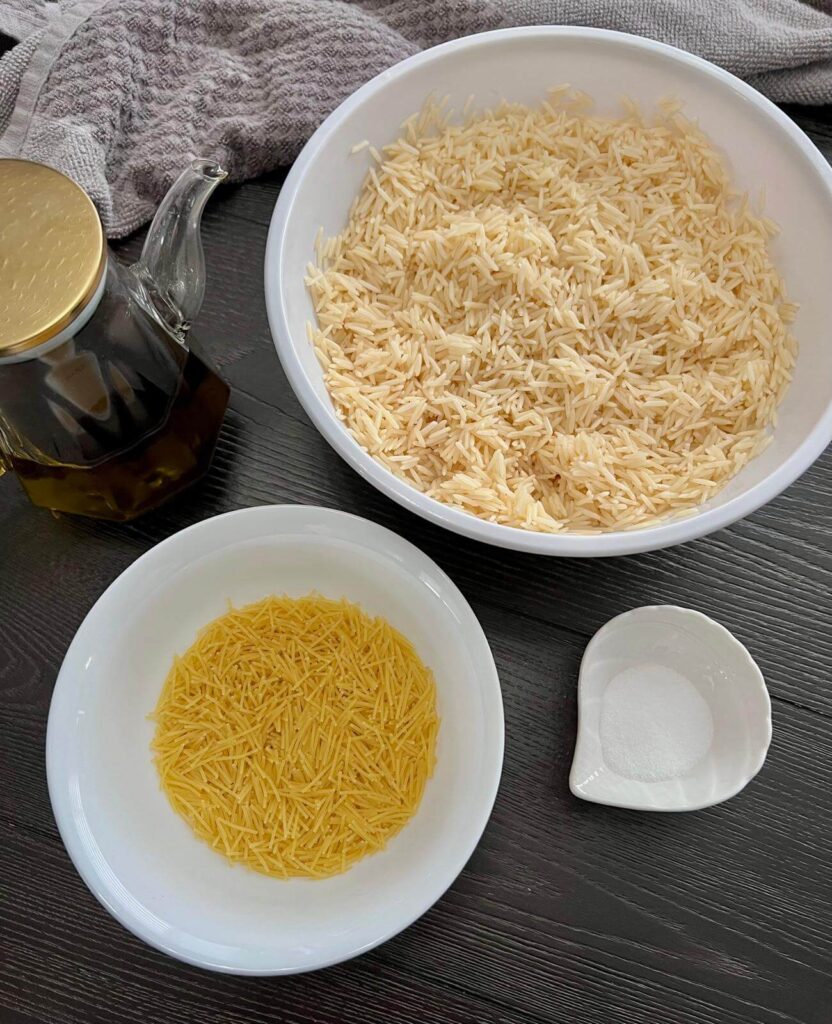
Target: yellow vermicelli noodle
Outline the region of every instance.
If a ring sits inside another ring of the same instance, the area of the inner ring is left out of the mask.
[[[320,244],[318,266],[310,266],[308,279],[318,322],[309,329],[337,413],[364,449],[404,480],[433,498],[495,522],[533,530],[593,532],[644,526],[691,509],[710,498],[763,447],[792,372],[797,347],[786,326],[795,315],[767,250],[775,228],[732,189],[726,167],[706,136],[668,103],[647,120],[630,106],[620,119],[596,116],[563,88],[536,109],[511,104],[451,125],[434,104],[408,122],[401,138],[378,155],[341,234]]]
[[[382,848],[415,814],[434,766],[438,725],[435,682],[409,642],[382,618],[372,618],[353,604],[312,595],[303,598],[271,597],[219,617],[202,630],[194,644],[173,663],[153,716],[157,725],[152,747],[162,786],[170,802],[198,836],[227,857],[268,875],[324,877],[341,872],[360,858]]]

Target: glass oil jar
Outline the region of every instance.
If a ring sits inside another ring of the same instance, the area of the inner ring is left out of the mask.
[[[195,160],[166,196],[150,229],[140,261],[133,267],[122,266],[107,249],[98,213],[86,193],[70,179],[49,167],[24,160],[0,159],[0,468],[14,471],[32,503],[57,511],[115,520],[129,520],[157,506],[202,476],[210,464],[229,396],[229,386],[185,342],[190,323],[201,305],[204,289],[204,262],[199,234],[205,200],[226,174],[211,161]]]

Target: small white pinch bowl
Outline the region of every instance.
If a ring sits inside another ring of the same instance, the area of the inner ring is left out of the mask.
[[[412,544],[374,523],[330,509],[301,506],[268,506],[246,509],[208,519],[175,534],[140,557],[103,594],[79,628],[60,669],[49,714],[46,756],[50,798],[62,839],[83,880],[108,911],[139,938],[182,961],[219,971],[251,975],[288,974],[323,967],[365,952],[399,932],[426,911],[452,883],[472,853],[490,815],[501,773],[504,736],[501,691],[489,645],[473,612],[448,575]],[[344,873],[324,880],[270,878],[229,862],[202,842],[171,808],[161,788],[150,750],[153,726],[146,716],[153,710],[173,658],[191,645],[199,628],[227,610],[228,599],[238,606],[273,594],[303,595],[313,590],[334,598],[344,597],[385,618],[409,638],[436,678],[440,720],[436,767],[416,814],[385,849],[360,861]]]
[[[583,656],[578,687],[578,735],[570,776],[570,789],[575,796],[589,801],[638,810],[665,811],[692,811],[720,803],[740,792],[762,767],[769,747],[772,733],[770,700],[761,671],[745,647],[724,627],[700,612],[675,606],[642,606],[613,618],[594,635]],[[665,781],[639,781],[619,775],[605,763],[600,735],[600,723],[604,691],[612,679],[622,671],[646,664],[658,664],[688,678],[708,704],[713,718],[713,736],[709,750],[687,775]]]

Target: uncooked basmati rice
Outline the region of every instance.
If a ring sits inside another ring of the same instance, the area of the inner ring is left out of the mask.
[[[532,530],[593,532],[641,527],[694,508],[711,497],[763,447],[795,362],[796,344],[787,327],[795,313],[767,250],[775,226],[732,189],[726,168],[706,136],[669,103],[647,119],[630,103],[619,120],[591,114],[580,96],[563,87],[535,109],[507,103],[455,125],[434,102],[404,125],[404,135],[377,156],[342,233],[319,244],[318,263],[307,274],[318,322],[309,329],[335,409],[361,446],[394,473],[431,497],[494,522]]]

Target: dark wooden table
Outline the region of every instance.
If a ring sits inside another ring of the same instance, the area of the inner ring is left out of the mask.
[[[283,176],[278,173],[247,185],[221,189],[207,211],[204,236],[209,274],[207,298],[194,333],[234,389],[213,470],[203,483],[163,510],[127,527],[54,517],[29,507],[12,477],[0,482],[0,604],[4,640],[0,654],[2,956],[0,1018],[2,1024],[230,1024],[549,1022],[568,1024],[771,1024],[832,1022],[832,642],[832,453],[828,452],[783,496],[750,518],[705,540],[655,554],[604,561],[548,560],[481,546],[423,522],[372,490],[330,449],[300,409],[275,357],[265,315],[261,275],[268,222]],[[49,805],[43,760],[47,713],[56,673],[74,632],[94,601],[115,577],[150,546],[192,522],[242,506],[283,502],[332,506],[381,522],[420,546],[450,574],[469,599],[492,644],[504,692],[507,736],[503,780],[492,819],[470,863],[445,897],[409,930],[365,957],[316,974],[272,980],[219,976],[180,964],[143,945],[108,916],[84,886],[63,849]],[[686,604],[714,616],[737,634],[760,661],[773,699],[774,739],[764,769],[742,794],[721,806],[681,816],[641,814],[582,803],[566,785],[575,736],[577,670],[589,636],[610,617],[635,606],[655,602]],[[832,160],[832,109],[790,112]],[[127,261],[139,254],[140,235],[115,247]]]

